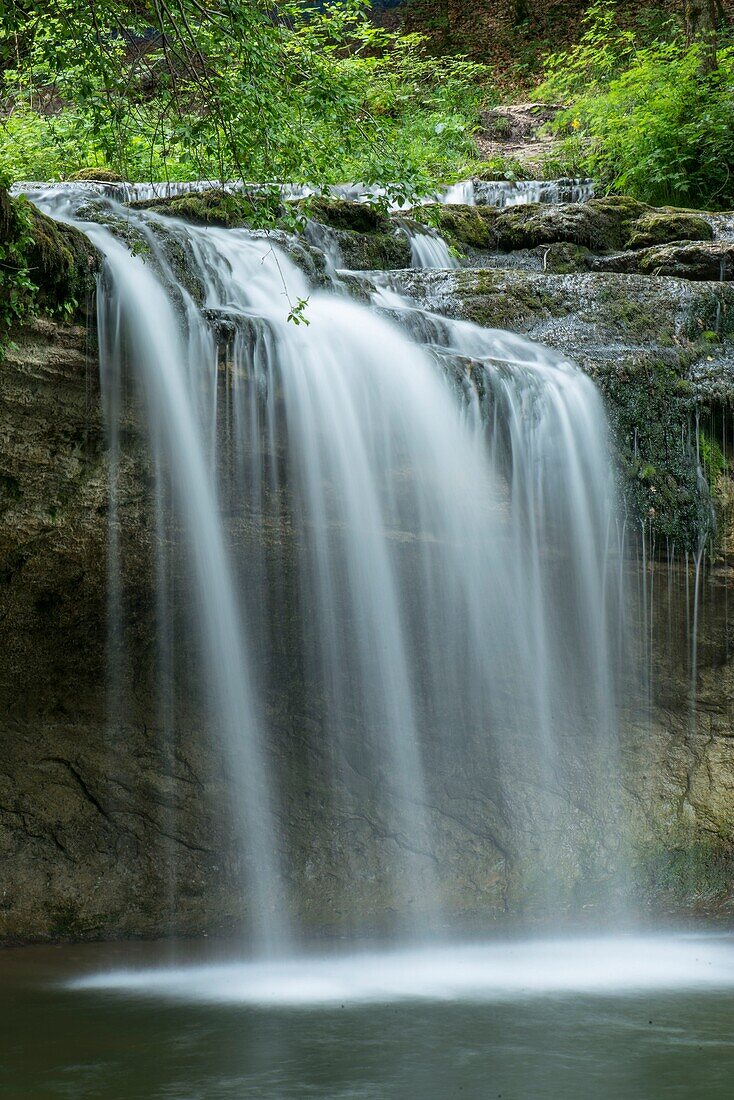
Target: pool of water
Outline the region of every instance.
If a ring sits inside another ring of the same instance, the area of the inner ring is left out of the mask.
[[[10,949],[0,953],[0,1096],[21,1100],[49,1097],[89,1097],[98,1100],[308,1100],[495,1100],[657,1100],[686,1097],[692,1100],[729,1100],[734,1094],[734,934],[696,933],[519,940],[417,950],[314,953],[296,960],[258,965],[235,959],[231,948],[122,944]]]

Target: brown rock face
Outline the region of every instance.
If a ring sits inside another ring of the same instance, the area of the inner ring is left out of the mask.
[[[107,719],[106,654],[107,466],[99,397],[98,369],[86,328],[39,321],[17,335],[0,372],[0,615],[3,660],[0,664],[0,859],[3,868],[0,913],[0,941],[158,933],[166,927],[167,867],[175,864],[188,900],[179,925],[185,930],[215,925],[233,912],[225,868],[228,842],[213,807],[223,802],[217,757],[191,737],[185,748],[165,755],[150,722],[152,712],[144,674],[136,668],[134,720],[121,730]],[[120,517],[130,575],[142,577],[127,609],[129,635],[144,652],[150,597],[144,466],[132,455],[122,464]]]

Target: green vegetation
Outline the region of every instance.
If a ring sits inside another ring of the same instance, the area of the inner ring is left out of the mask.
[[[571,104],[559,116],[554,126],[566,138],[559,152],[554,153],[554,169],[594,176],[607,189],[628,194],[649,203],[725,209],[734,206],[734,112],[734,46],[728,31],[720,29],[716,47],[710,34],[689,34],[675,18],[658,21],[643,35],[621,27],[614,0],[597,0],[587,12],[584,32],[578,44],[547,59],[546,78],[538,92],[544,100]]]
[[[0,184],[0,356],[6,335],[13,324],[22,320],[27,314],[32,297],[37,288],[31,277],[29,262],[29,254],[33,241],[31,212],[28,204],[12,201],[4,188]]]
[[[396,195],[410,195],[466,173],[477,154],[472,139],[486,94],[486,69],[461,59],[428,57],[421,36],[392,34],[373,25],[366,16],[367,0],[341,0],[316,7],[305,0],[251,0],[247,3],[143,0],[12,0],[0,8],[0,67],[3,123],[0,127],[0,163],[11,178],[69,179],[79,169],[105,170],[141,180],[212,178],[330,183],[351,180],[389,184]]]
[[[85,237],[72,227],[50,220],[23,198],[11,199],[0,180],[0,355],[1,359],[12,329],[39,310],[66,319],[72,319],[84,302],[88,290],[92,288],[94,273],[97,267],[97,253]]]

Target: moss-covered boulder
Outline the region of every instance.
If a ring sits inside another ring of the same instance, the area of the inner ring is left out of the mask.
[[[350,270],[394,270],[411,267],[411,250],[409,241],[405,234],[396,229],[389,233],[379,234],[362,234],[336,231],[336,238],[341,255],[343,268]]]
[[[325,197],[313,196],[294,205],[302,218],[306,219],[306,236],[329,254],[334,264],[339,268],[356,271],[367,270],[393,270],[409,267],[411,263],[410,242],[399,221],[391,218],[380,205]]]
[[[180,196],[159,198],[135,202],[131,205],[143,209],[152,209],[161,215],[175,217],[193,224],[222,226],[232,228],[269,225],[276,226],[284,215],[284,208],[276,196],[266,192],[235,192],[218,189],[209,189],[202,191],[193,191]]]
[[[494,225],[494,244],[497,249],[508,252],[561,242],[565,242],[586,247],[595,251],[606,251],[621,247],[640,218],[650,208],[633,200],[620,197],[614,198],[593,199],[586,203],[572,203],[553,205],[534,203],[517,206],[501,211]]]
[[[681,241],[711,241],[714,235],[713,228],[705,218],[688,212],[672,211],[648,211],[638,218],[624,243],[624,247],[634,250]]]
[[[599,271],[610,271],[653,276],[669,276],[698,281],[729,281],[734,279],[734,244],[730,241],[711,241],[657,246],[637,251],[629,251],[616,255],[592,258],[591,267]]]
[[[113,170],[103,167],[89,167],[80,170],[69,176],[69,181],[75,182],[123,183],[123,177]]]
[[[495,245],[494,227],[500,212],[493,207],[456,204],[445,205],[429,204],[412,210],[411,215],[414,220],[433,227],[451,244],[460,250],[471,249],[482,251],[492,249]]]
[[[28,249],[28,266],[31,279],[37,286],[37,304],[42,311],[53,311],[61,309],[68,315],[73,315],[84,307],[86,295],[94,288],[94,277],[99,268],[100,259],[99,254],[87,237],[72,226],[54,221],[31,206],[33,244]]]
[[[565,244],[603,254],[625,250],[636,250],[678,241],[710,241],[714,232],[706,218],[684,211],[657,210],[626,196],[608,196],[581,203],[528,203],[500,210],[485,206],[450,206],[439,208],[429,206],[413,215],[420,220],[429,220],[453,244],[491,253],[508,253]]]
[[[392,224],[388,215],[380,205],[320,196],[312,196],[295,204],[304,216],[330,228],[362,234],[383,234],[392,232]]]

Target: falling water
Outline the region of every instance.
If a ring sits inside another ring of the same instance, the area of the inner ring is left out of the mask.
[[[402,228],[408,236],[411,249],[411,267],[418,269],[452,269],[460,267],[457,259],[452,253],[447,243],[439,234],[432,230],[405,223]]]
[[[595,194],[592,179],[563,178],[552,180],[465,180],[424,197],[421,201],[425,203],[488,205],[502,208],[531,203],[572,203],[585,202]],[[142,183],[91,181],[55,184],[57,194],[66,193],[68,197],[82,193],[104,195],[122,202],[149,202],[155,199],[173,199],[190,193],[218,189],[234,192],[242,191],[255,192],[262,189],[263,185],[249,182],[209,180],[194,181],[165,181]],[[315,195],[325,194],[348,201],[367,202],[378,200],[386,203],[394,210],[410,208],[413,202],[393,200],[383,186],[360,184],[342,184],[319,188],[303,184],[281,184],[278,189],[284,201],[295,201]],[[707,215],[724,239],[733,234],[726,215]],[[40,182],[21,182],[13,186],[13,193],[38,193],[46,187]]]
[[[487,205],[502,208],[532,203],[576,203],[588,201],[594,194],[593,180],[588,179],[560,179],[554,180],[482,181],[473,181],[473,202],[479,205]]]
[[[283,826],[282,806],[303,798],[297,781],[275,768],[266,703],[284,684],[318,726],[334,821],[367,823],[375,850],[347,850],[339,863],[343,891],[374,912],[395,908],[394,929],[415,933],[441,919],[462,881],[463,892],[505,890],[503,905],[528,895],[558,905],[580,881],[609,878],[618,833],[613,794],[620,569],[610,559],[615,500],[602,404],[592,382],[565,359],[516,335],[440,318],[376,284],[371,307],[311,287],[305,274],[268,238],[242,230],[195,227],[151,212],[131,211],[106,194],[92,199],[109,225],[83,219],[76,206],[91,193],[64,188],[31,195],[49,213],[78,223],[106,257],[99,293],[101,371],[133,380],[145,411],[160,500],[168,502],[192,569],[188,612],[197,629],[212,726],[224,737],[248,883],[252,925],[262,949],[287,941],[286,863],[293,838]],[[160,675],[171,678],[172,589],[163,562],[157,573],[158,620],[165,625]],[[132,251],[114,235],[116,218],[144,244]],[[482,838],[468,870],[460,864],[467,836]],[[309,299],[301,325],[286,320],[297,299]]]

